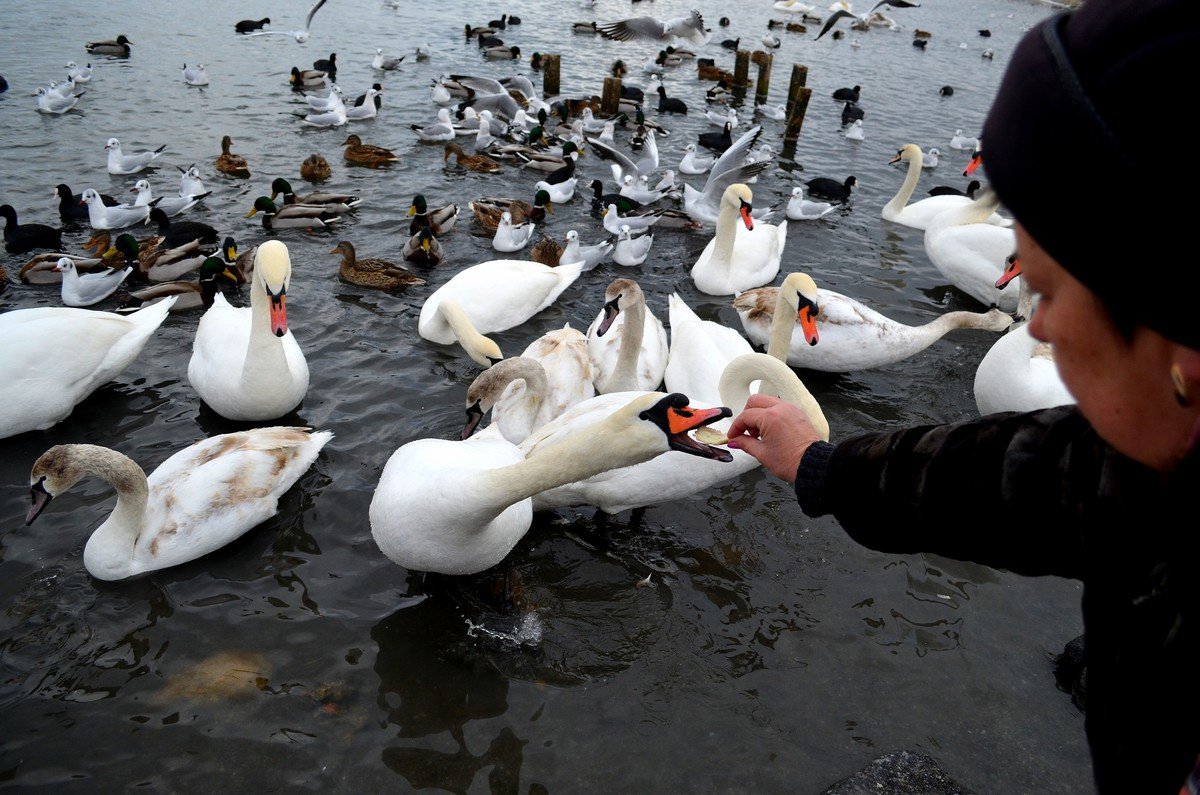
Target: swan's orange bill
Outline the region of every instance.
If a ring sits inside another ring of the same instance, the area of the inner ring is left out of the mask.
[[[1003,273],[995,283],[995,288],[1002,289],[1008,285],[1008,283],[1021,274],[1021,270],[1019,261],[1014,254],[1006,259],[1005,269]]]
[[[739,211],[742,219],[745,225],[748,230],[753,230],[754,226],[751,213],[752,207],[743,201]]]
[[[819,341],[819,334],[816,322],[815,314],[813,308],[809,303],[801,306],[798,312],[798,320],[804,333],[806,340],[810,346],[815,346]]]
[[[731,410],[725,407],[703,408],[694,408],[690,406],[677,409],[671,409],[668,413],[668,427],[671,434],[685,434],[689,431],[725,417],[731,416]]]
[[[980,151],[975,151],[968,165],[963,172],[963,176],[971,176],[978,168],[982,163],[982,155]]]
[[[284,336],[287,332],[286,299],[286,295],[281,291],[280,295],[276,296],[271,296],[270,311],[271,332],[278,337]]]

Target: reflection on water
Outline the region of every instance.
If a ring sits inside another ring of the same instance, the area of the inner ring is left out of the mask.
[[[4,75],[15,88],[0,98],[0,153],[5,195],[28,222],[54,222],[49,189],[58,182],[123,194],[134,180],[105,173],[102,143],[115,134],[132,149],[169,144],[162,167],[147,175],[157,194],[176,189],[176,166],[199,165],[213,194],[187,216],[216,226],[247,250],[267,237],[245,211],[276,175],[293,181],[302,158],[320,152],[335,170],[328,187],[367,197],[336,232],[284,231],[294,266],[288,321],[311,366],[311,389],[294,414],[279,421],[334,431],[317,464],[281,500],[278,515],[205,559],[120,584],[92,581],[81,564],[84,539],[113,509],[113,489],[91,477],[58,499],[34,527],[23,527],[30,464],[52,444],[88,441],[125,452],[147,471],[197,439],[242,428],[202,406],[185,378],[197,316],[170,316],[132,367],[52,429],[0,441],[0,781],[26,787],[82,782],[87,789],[373,791],[426,788],[450,791],[818,791],[863,765],[878,749],[923,748],[975,791],[1086,791],[1090,781],[1079,714],[1055,688],[1044,654],[1078,633],[1076,585],[1048,578],[1028,580],[939,558],[876,555],[853,545],[833,522],[801,516],[787,487],[756,472],[680,502],[608,517],[584,508],[541,515],[501,568],[470,578],[436,578],[406,572],[379,555],[366,515],[382,466],[396,446],[423,436],[451,438],[461,426],[464,390],[480,370],[456,348],[421,341],[415,323],[423,299],[462,267],[496,256],[465,207],[476,196],[529,194],[533,175],[512,169],[494,178],[442,170],[438,147],[415,144],[407,125],[431,121],[427,82],[442,72],[505,75],[512,65],[485,63],[460,26],[516,10],[451,1],[434,16],[421,4],[326,3],[305,47],[283,36],[245,39],[228,30],[247,10],[231,0],[186,7],[132,0],[121,6],[122,29],[136,44],[130,60],[92,60],[97,73],[77,111],[55,119],[35,113],[24,88],[46,83],[112,20],[104,7],[69,2],[51,26],[36,3],[6,7]],[[849,205],[816,223],[790,223],[783,270],[808,269],[822,286],[857,297],[904,323],[924,323],[946,310],[975,308],[927,263],[921,233],[882,222],[877,214],[904,176],[886,164],[904,142],[941,146],[954,129],[976,130],[1021,28],[1047,11],[1024,0],[927,0],[902,22],[936,30],[929,51],[915,58],[906,31],[864,33],[862,46],[789,34],[776,57],[771,102],[782,102],[791,62],[807,63],[813,95],[799,144],[754,186],[756,206],[783,206],[793,186],[816,176],[856,175],[862,184]],[[993,338],[958,331],[912,360],[861,374],[802,373],[840,438],[866,429],[971,416],[973,368]],[[526,325],[494,336],[511,353],[549,329],[590,324],[612,277],[635,275],[664,323],[668,295],[676,290],[701,317],[738,326],[727,299],[698,294],[686,273],[706,244],[704,236],[662,232],[645,269],[601,265]],[[304,101],[287,90],[286,73],[337,50],[341,86],[356,95],[377,79],[386,85],[380,119],[356,124],[355,133],[401,153],[401,161],[383,171],[344,168],[340,146],[348,131],[306,129],[290,116]],[[420,273],[430,284],[393,296],[342,284],[330,247],[347,238],[364,254],[398,259],[415,193],[462,208],[443,265]],[[615,57],[637,65],[659,47],[562,35],[563,18],[619,19],[631,6],[603,0],[591,11],[526,0],[525,24],[504,33],[525,52],[562,52],[564,90],[593,93]],[[852,146],[843,138],[833,88],[862,83],[868,139]],[[380,76],[367,66],[370,46],[406,51],[418,35],[434,43],[435,59]],[[583,198],[557,207],[543,231],[597,242],[599,226]],[[697,113],[671,119],[658,148],[667,167],[708,123]],[[59,304],[55,290],[12,283],[0,295],[0,310]],[[251,180],[228,178],[211,169],[224,133],[251,162]],[[772,10],[769,5],[741,8],[728,33],[754,41]],[[700,84],[684,66],[668,76],[669,89],[698,110]],[[206,62],[213,84],[185,91],[177,70],[184,60]],[[684,0],[659,0],[646,13],[668,18],[692,7]],[[975,30],[987,26],[998,60],[979,59]],[[953,180],[966,153],[947,152],[939,183]],[[586,180],[610,174],[590,153],[578,165]],[[76,224],[63,237],[73,251],[89,236]],[[696,0],[710,24],[729,9]],[[778,146],[782,123],[766,122],[764,136]],[[949,81],[956,96],[939,101],[935,90]],[[749,98],[733,102],[749,118]]]

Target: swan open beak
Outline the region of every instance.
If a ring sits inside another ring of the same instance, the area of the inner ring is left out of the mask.
[[[278,294],[272,294],[268,287],[266,291],[270,299],[270,320],[272,333],[278,337],[282,337],[287,333],[286,300],[286,288],[282,286]]]
[[[1020,264],[1015,254],[1006,258],[1005,270],[1001,277],[995,282],[995,287],[999,289],[1003,289],[1014,279],[1021,274]]]
[[[732,416],[732,411],[726,407],[716,407],[703,409],[686,406],[680,408],[670,408],[667,413],[668,435],[670,449],[724,462],[732,462],[732,455],[729,451],[711,446],[700,442],[688,435],[689,432],[708,425],[721,419]]]
[[[747,230],[753,230],[754,226],[752,216],[751,217],[752,206],[743,200],[740,207],[739,212]]]
[[[52,497],[44,488],[44,477],[31,486],[31,505],[27,512],[25,523],[27,526],[31,525],[51,501]]]
[[[889,161],[889,165],[897,163],[902,160],[902,154],[903,153],[899,152]]]

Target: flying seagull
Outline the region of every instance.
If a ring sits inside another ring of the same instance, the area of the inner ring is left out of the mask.
[[[251,37],[267,35],[288,35],[293,36],[298,43],[303,43],[307,42],[310,36],[310,30],[312,21],[316,13],[328,0],[317,0],[307,13],[305,20],[304,28],[300,30],[284,31],[258,31],[246,34],[246,37]]]
[[[637,39],[646,39],[661,42],[669,42],[674,37],[680,37],[698,46],[705,44],[707,40],[703,19],[698,10],[693,9],[689,15],[673,18],[663,22],[648,16],[632,18],[610,23],[597,24],[595,28],[604,38],[621,41],[627,41]]]
[[[867,24],[871,14],[882,6],[890,6],[896,8],[902,8],[921,7],[918,3],[909,2],[909,0],[879,0],[867,13],[860,15],[856,14],[851,10],[848,2],[842,1],[834,4],[830,9],[836,11],[828,19],[815,39],[819,39],[823,36],[842,18],[846,18]]]

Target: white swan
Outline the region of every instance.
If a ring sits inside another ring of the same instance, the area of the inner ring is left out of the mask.
[[[655,390],[662,382],[668,358],[667,336],[662,323],[648,308],[641,287],[631,279],[615,279],[606,287],[604,307],[586,331],[589,352],[596,367],[595,387],[599,393]]]
[[[198,325],[188,368],[188,379],[203,401],[224,418],[235,420],[258,421],[281,417],[296,408],[306,393],[309,381],[309,369],[303,353],[288,327],[285,299],[292,275],[288,248],[280,241],[270,240],[258,245],[252,279],[251,308],[233,308],[218,291],[212,307],[205,312]]]
[[[669,298],[669,320],[671,331],[669,356],[664,376],[665,388],[671,392],[682,392],[698,404],[713,405],[721,402],[719,383],[721,375],[728,363],[739,355],[753,353],[750,343],[735,330],[715,322],[701,320],[677,293],[673,293]]]
[[[422,306],[418,321],[418,332],[421,337],[435,343],[447,345],[459,342],[470,353],[479,350],[478,341],[471,333],[486,334],[518,326],[553,303],[563,291],[578,278],[585,263],[581,261],[551,267],[530,261],[516,260],[490,260],[462,270],[428,297]],[[474,359],[486,367],[489,361]],[[470,328],[462,322],[465,318]]]
[[[488,411],[492,410],[492,424],[498,425],[501,433],[508,441],[517,444],[538,428],[571,406],[595,396],[593,382],[595,371],[584,335],[569,326],[552,331],[534,341],[520,356],[498,362],[476,378],[469,387],[466,400],[467,422],[463,432],[463,439],[471,434]]]
[[[118,289],[122,283],[133,271],[133,267],[127,267],[120,271],[113,269],[83,274],[78,273],[74,261],[68,257],[61,257],[53,270],[62,274],[61,297],[64,305],[71,307],[86,307],[102,301]]]
[[[769,287],[745,292],[735,298],[733,304],[750,339],[758,344],[767,346],[768,353],[784,359],[793,366],[831,372],[848,372],[886,365],[915,355],[952,330],[962,328],[1002,331],[1011,324],[1012,318],[996,309],[985,313],[949,312],[922,326],[909,326],[887,318],[854,299],[835,292],[818,288],[808,274],[792,273],[779,288]]]
[[[771,282],[777,274],[786,240],[787,220],[776,226],[760,222],[756,225],[751,215],[753,195],[749,187],[741,183],[728,186],[723,193],[714,237],[708,244],[691,270],[692,277],[699,291],[712,295],[729,295]],[[738,228],[739,217],[745,228]]]
[[[84,444],[59,445],[48,450],[34,464],[30,478],[33,502],[27,514],[26,525],[33,522],[52,499],[91,473],[101,478],[117,489],[117,504],[107,520],[90,535],[84,550],[84,564],[90,574],[100,580],[118,580],[188,562],[228,544],[276,513],[279,498],[308,469],[332,435],[328,430],[311,434],[307,428],[273,427],[221,435],[198,442],[172,455],[149,476],[131,459],[109,448]]]
[[[605,472],[589,478],[570,482],[534,495],[533,510],[593,504],[610,515],[625,510],[684,498],[758,467],[758,460],[737,449],[725,462],[670,453],[645,463]],[[783,362],[764,354],[750,353],[731,360],[722,373],[719,385],[722,402],[738,413],[744,408],[753,382],[762,381],[760,392],[781,397],[803,409],[823,439],[829,438],[828,425],[819,405],[794,372]],[[580,403],[534,433],[518,447],[528,456],[535,456],[565,433],[574,433],[606,416],[612,409],[639,393],[613,393]],[[730,419],[713,424],[716,429],[727,431]]]
[[[644,263],[648,257],[649,251],[655,238],[649,232],[633,239],[628,225],[622,225],[613,255],[613,260],[616,264],[628,267],[638,266]]]
[[[983,223],[993,214],[999,203],[998,196],[989,189],[968,205],[939,214],[927,227],[924,237],[926,253],[939,272],[955,286],[985,304],[999,307],[1008,312],[1016,311],[1018,295],[1012,290],[1002,291],[994,285],[1005,270],[1005,260],[1016,248],[1015,234],[1012,230]]]
[[[172,297],[128,315],[69,308],[38,308],[15,310],[0,315],[0,400],[0,439],[29,431],[47,429],[66,418],[76,406],[101,385],[113,379],[133,361],[165,318],[176,299]]]
[[[933,196],[909,204],[921,175],[922,151],[916,144],[905,144],[889,163],[903,162],[907,164],[906,176],[898,192],[881,210],[882,219],[924,231],[939,213],[969,205],[972,201],[969,197],[958,195],[943,195]],[[999,226],[1010,226],[1012,221],[992,212],[985,222]]]
[[[1076,402],[1057,371],[1051,346],[1032,337],[1028,330],[1028,321],[1032,316],[1034,298],[1022,280],[1018,302],[1018,315],[1026,320],[1012,326],[986,353],[978,365],[974,381],[974,394],[980,415],[1008,411],[1026,412]],[[997,286],[1004,285],[1020,273],[1019,265],[1013,258]]]
[[[644,461],[673,449],[728,459],[730,453],[703,445],[688,437],[688,432],[729,414],[728,409],[691,409],[683,395],[636,395],[603,418],[577,429],[565,429],[537,452],[526,455],[491,429],[462,442],[423,438],[401,446],[387,461],[370,506],[369,515],[373,538],[387,557],[407,569],[455,575],[473,574],[499,563],[526,533],[532,521],[532,496],[563,483],[580,480],[604,471]]]
[[[520,250],[528,244],[537,225],[531,222],[525,222],[514,226],[511,213],[505,210],[502,214],[492,241],[492,247],[502,253],[512,253]]]

